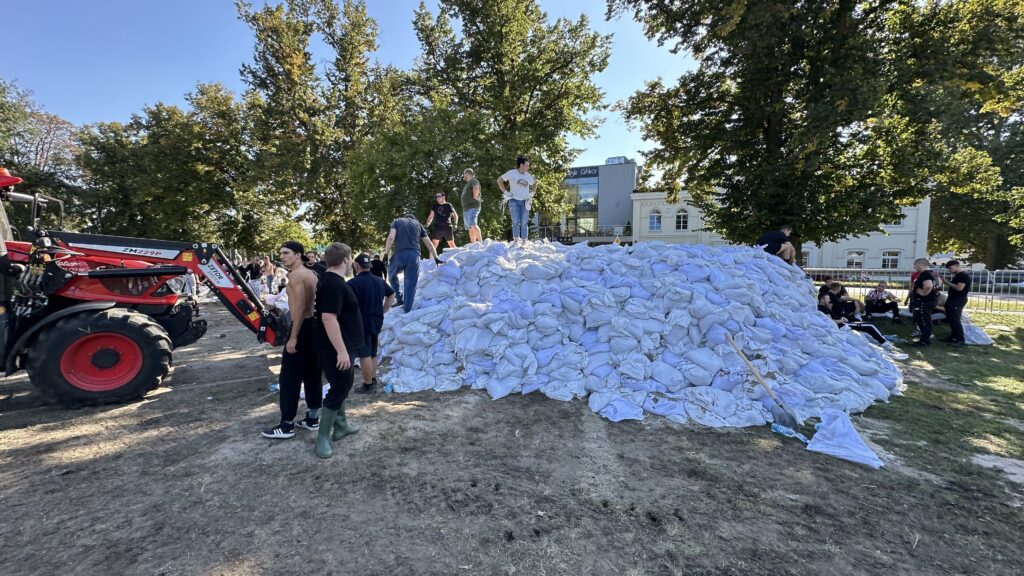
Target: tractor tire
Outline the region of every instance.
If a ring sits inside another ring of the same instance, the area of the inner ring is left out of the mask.
[[[169,372],[172,359],[172,343],[165,330],[149,316],[122,308],[115,308],[98,312],[88,312],[63,319],[45,330],[30,347],[26,364],[26,368],[33,386],[50,402],[72,407],[124,402],[140,398],[159,385]]]

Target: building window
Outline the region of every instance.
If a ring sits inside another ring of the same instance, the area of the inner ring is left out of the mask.
[[[650,212],[649,217],[649,232],[659,232],[662,230],[661,213],[659,210],[655,209]]]
[[[810,265],[810,251],[801,251],[800,258],[798,264],[802,267],[806,267]]]
[[[598,216],[599,184],[599,178],[596,174],[596,168],[570,169],[570,175],[576,174],[578,176],[568,178],[562,182],[567,202],[573,207],[571,215],[567,220],[567,227],[568,235],[586,234],[595,229]],[[589,174],[583,177],[582,174]]]
[[[688,213],[684,208],[676,212],[675,219],[675,230],[680,231],[688,230]]]
[[[864,251],[858,250],[852,250],[847,252],[847,260],[846,267],[850,268],[863,269],[864,254],[865,255]]]
[[[898,269],[900,260],[900,251],[882,251],[881,268],[884,269]]]

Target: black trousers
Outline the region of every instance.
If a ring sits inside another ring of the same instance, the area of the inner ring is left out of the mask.
[[[887,313],[891,313],[893,318],[895,319],[899,317],[899,308],[897,303],[893,302],[874,300],[867,300],[865,306],[865,311],[869,314],[881,312]]]
[[[871,324],[867,323],[855,323],[846,324],[853,330],[854,330],[866,333],[874,339],[880,344],[884,344],[886,341],[884,337],[878,329],[878,328]]]
[[[920,333],[920,341],[929,343],[932,335],[933,326],[932,315],[934,311],[935,300],[915,298],[911,300],[910,308],[913,314],[914,321]]]
[[[962,316],[963,310],[966,304],[966,300],[962,301],[953,301],[947,300],[945,307],[945,316],[951,330],[951,339],[954,341],[964,342],[965,339],[962,322]]]
[[[320,366],[314,349],[313,326],[313,318],[302,320],[298,335],[295,354],[283,351],[279,380],[280,390],[280,409],[283,421],[295,421],[301,389],[305,385],[305,401],[308,408],[317,409],[322,406],[322,390]]]
[[[337,365],[337,353],[332,349],[318,348],[317,353],[325,376],[330,386],[323,403],[324,407],[333,410],[340,410],[353,385],[354,377],[351,366],[345,370],[338,370]]]

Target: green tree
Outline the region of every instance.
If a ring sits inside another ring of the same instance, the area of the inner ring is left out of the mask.
[[[346,0],[340,6],[332,0],[290,0],[287,4],[267,5],[257,10],[242,2],[237,3],[240,16],[253,30],[255,42],[253,63],[242,66],[242,76],[249,88],[247,95],[251,117],[254,164],[252,172],[255,187],[308,222],[318,235],[357,244],[370,235],[370,220],[356,209],[358,192],[351,189],[347,181],[347,155],[369,131],[368,87],[372,68],[368,55],[376,49],[376,24],[367,14],[363,1]],[[335,57],[322,77],[318,72],[309,49],[312,38],[318,32]]]
[[[65,205],[65,227],[73,227],[79,224],[80,206],[83,191],[80,185],[79,171],[74,161],[77,150],[75,138],[76,126],[69,121],[44,111],[33,101],[29,92],[22,90],[12,83],[0,80],[0,164],[25,181],[18,186],[18,191],[27,194],[42,194],[62,200]],[[27,204],[12,204],[7,207],[9,219],[16,233],[30,224],[30,210]],[[40,221],[44,227],[57,225],[56,210],[51,207]]]
[[[250,134],[245,105],[219,84],[199,85],[186,99],[190,106],[188,110],[162,104],[148,107],[126,124],[108,123],[91,126],[80,134],[81,152],[79,158],[90,193],[86,205],[87,231],[100,233],[174,240],[216,242],[245,251],[272,249],[264,231],[281,228],[283,222],[292,220],[292,213],[277,208],[272,197],[267,197],[253,185]]]
[[[734,242],[749,243],[765,230],[790,222],[799,238],[818,243],[871,232],[899,217],[900,207],[918,202],[929,192],[931,169],[942,155],[936,147],[935,126],[912,121],[887,105],[890,84],[905,81],[893,75],[886,57],[887,17],[892,6],[912,2],[887,0],[829,0],[796,3],[782,0],[751,2],[664,2],[652,0],[609,0],[609,18],[630,12],[644,27],[646,35],[679,50],[692,50],[699,66],[681,77],[673,87],[659,80],[649,83],[621,106],[627,118],[640,123],[644,137],[655,145],[647,157],[651,167],[662,171],[662,186],[675,194],[683,182],[706,217],[709,227]]]
[[[380,170],[387,189],[408,196],[398,203],[425,214],[435,192],[443,189],[454,202],[463,189],[462,170],[468,166],[477,170],[489,214],[495,215],[500,195],[493,180],[513,166],[516,156],[523,155],[531,159],[531,169],[540,183],[533,207],[547,219],[556,219],[567,211],[560,184],[573,158],[579,153],[567,144],[567,135],[592,136],[598,124],[592,113],[602,108],[603,94],[592,79],[607,67],[611,38],[592,32],[585,14],[575,21],[564,18],[551,22],[535,1],[496,0],[483,3],[466,0],[441,0],[436,16],[421,3],[414,16],[414,28],[423,50],[409,79],[417,98],[411,119],[401,118],[408,125],[394,129],[410,138],[410,149],[401,158],[412,165],[411,178],[402,177],[403,165],[388,161]],[[503,238],[509,220],[483,217],[484,234]],[[452,22],[459,22],[458,32]]]
[[[929,244],[932,251],[954,251],[994,269],[1017,263],[1024,254],[1024,224],[1019,215],[1024,213],[1024,122],[1020,112],[1024,107],[1024,4],[1018,0],[961,0],[933,2],[909,5],[893,11],[890,16],[891,36],[902,40],[891,47],[889,61],[903,82],[893,84],[895,108],[920,123],[935,121],[941,138],[943,163],[936,170]]]

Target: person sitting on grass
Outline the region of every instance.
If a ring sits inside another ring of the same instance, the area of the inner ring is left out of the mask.
[[[887,289],[887,283],[884,281],[880,281],[875,288],[865,296],[864,305],[864,309],[868,314],[879,313],[891,313],[893,322],[898,323],[903,323],[899,316],[899,307],[896,295]]]
[[[848,293],[841,283],[837,282],[832,282],[829,286],[829,291],[825,294],[831,301],[834,318],[837,314],[852,321],[861,321],[861,306],[859,302],[850,297]]]
[[[845,326],[851,329],[868,334],[872,338],[879,344],[885,344],[886,340],[877,327],[871,324],[857,321],[851,321],[840,313],[828,293],[819,298],[818,310],[827,315],[834,321],[837,327],[841,328]]]

